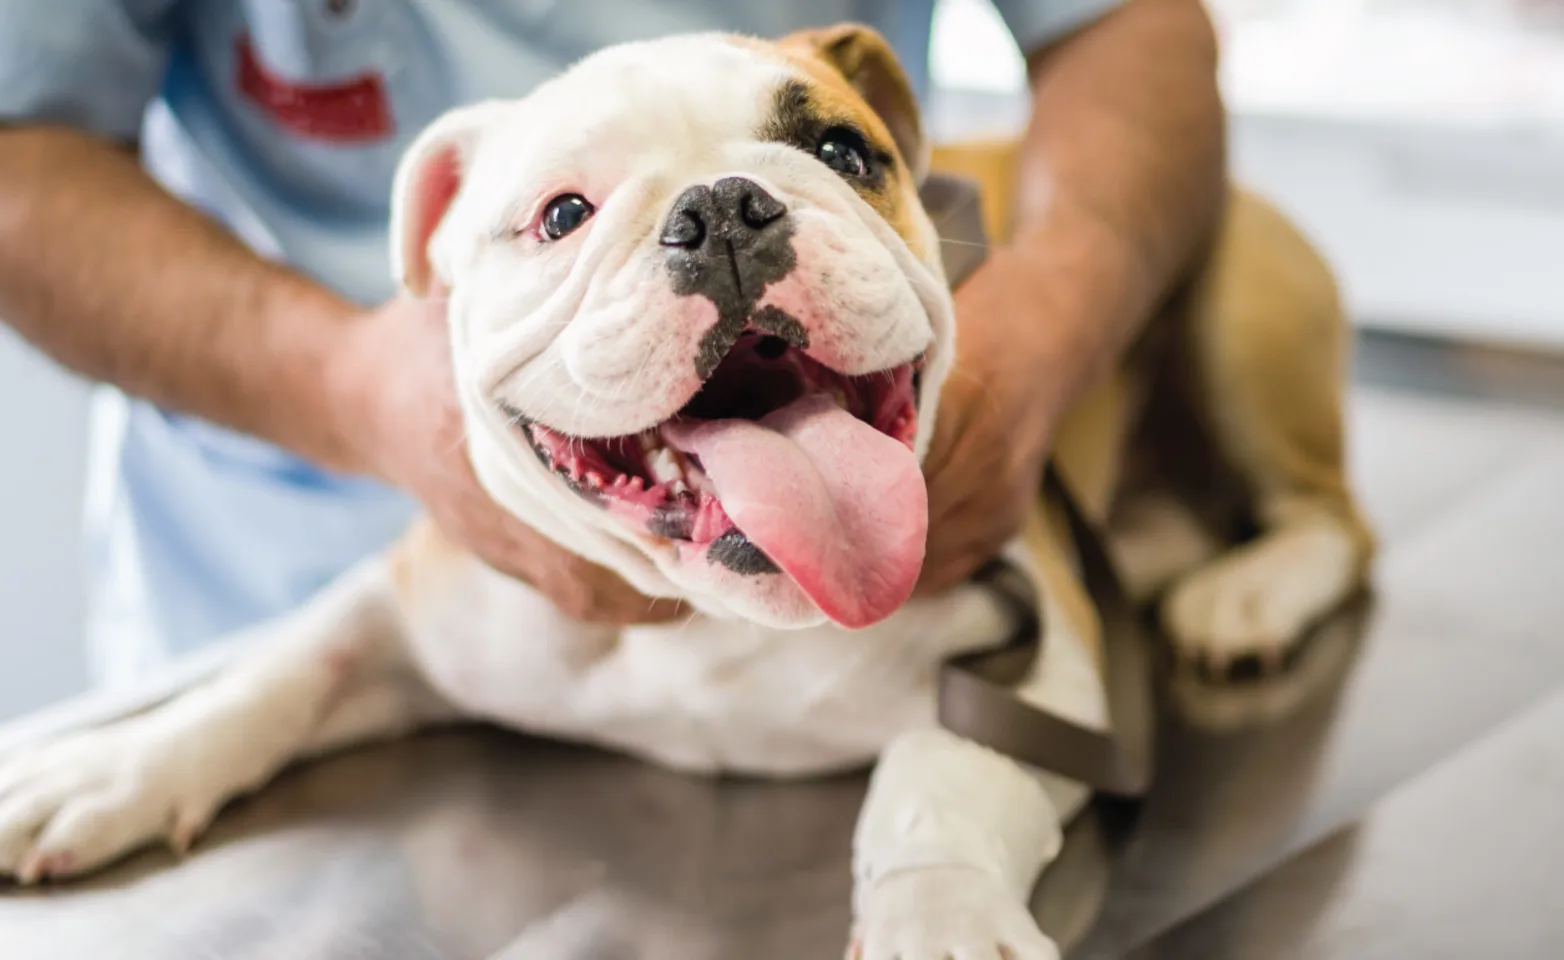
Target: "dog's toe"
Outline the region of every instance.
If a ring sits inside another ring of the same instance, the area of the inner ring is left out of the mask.
[[[990,876],[974,869],[937,867],[914,870],[881,878],[865,899],[864,908],[855,925],[855,935],[847,954],[850,960],[1058,960],[1058,949],[1038,928],[1027,908]]]
[[[177,769],[160,762],[156,743],[133,728],[90,731],[42,746],[0,768],[0,876],[10,876],[23,885],[75,876],[100,866],[137,847],[167,835],[176,820],[176,788],[181,781]]]
[[[1323,525],[1279,530],[1195,570],[1173,588],[1162,608],[1163,625],[1180,660],[1197,665],[1209,678],[1220,679],[1241,673],[1267,675],[1280,670],[1311,621],[1328,611],[1350,588],[1354,559],[1352,546],[1338,530]]]

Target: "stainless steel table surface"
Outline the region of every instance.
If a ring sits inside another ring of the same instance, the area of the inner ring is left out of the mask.
[[[1557,875],[1564,849],[1564,694],[1559,694],[1381,801],[1366,818],[1310,848],[1279,869],[1137,952],[1134,960],[1408,960],[1470,960],[1547,960],[1564,956],[1564,887]]]
[[[290,772],[256,797],[235,806],[186,860],[145,854],[92,881],[38,892],[0,892],[0,956],[3,960],[303,958],[477,960],[521,936],[509,957],[754,960],[840,957],[847,925],[848,849],[864,781],[856,776],[799,784],[712,782],[667,773],[603,754],[484,730],[460,730],[362,750]],[[1078,829],[1036,899],[1045,923],[1082,957],[1125,957],[1365,814],[1390,793],[1564,688],[1564,581],[1556,571],[1564,527],[1564,419],[1557,411],[1484,399],[1384,388],[1366,380],[1353,399],[1355,470],[1384,543],[1372,602],[1331,622],[1284,680],[1214,689],[1182,677],[1171,684],[1157,786],[1139,808],[1104,807]],[[1458,354],[1451,363],[1480,388],[1489,369],[1480,357]],[[1373,362],[1383,381],[1406,379],[1394,356]]]

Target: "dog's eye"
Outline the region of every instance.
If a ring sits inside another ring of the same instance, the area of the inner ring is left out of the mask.
[[[596,210],[586,199],[576,194],[567,194],[555,198],[549,202],[543,214],[541,226],[544,236],[550,240],[558,240],[575,231],[591,217]]]
[[[868,175],[869,168],[864,141],[854,132],[844,128],[838,128],[826,132],[816,150],[817,157],[828,166],[845,177],[858,178]]]

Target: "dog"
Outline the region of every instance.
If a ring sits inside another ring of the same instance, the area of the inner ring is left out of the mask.
[[[454,367],[472,463],[486,491],[517,517],[651,596],[682,599],[694,612],[685,623],[618,628],[572,621],[532,589],[492,571],[421,520],[391,549],[356,566],[301,609],[251,631],[241,657],[156,709],[41,743],[0,761],[0,871],[27,882],[78,876],[157,839],[186,850],[223,805],[299,760],[440,723],[473,719],[605,747],[692,774],[804,777],[875,766],[854,842],[852,956],[869,960],[957,957],[1053,958],[1058,952],[1029,914],[1028,895],[1090,790],[962,739],[937,724],[934,679],[948,657],[1000,645],[1016,626],[1014,609],[980,582],[914,598],[928,526],[922,467],[958,334],[938,236],[918,192],[933,167],[979,180],[990,235],[1004,237],[1015,144],[935,149],[925,140],[914,95],[884,39],[847,23],[771,41],[708,33],[625,44],[592,54],[521,100],[467,105],[438,118],[410,147],[396,177],[391,241],[398,280],[414,296],[445,296]],[[1374,544],[1346,483],[1342,412],[1347,329],[1329,270],[1277,211],[1235,187],[1208,256],[1105,382],[1073,408],[1053,444],[1056,466],[1090,517],[1109,531],[1111,550],[1137,601],[1157,600],[1174,649],[1217,670],[1247,657],[1271,668],[1365,579]],[[1017,695],[1089,728],[1108,725],[1098,624],[1057,505],[1044,497],[1004,556],[1037,585],[1048,637]]]

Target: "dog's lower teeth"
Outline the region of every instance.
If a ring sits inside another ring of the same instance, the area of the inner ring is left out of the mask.
[[[585,479],[589,486],[596,488],[602,488],[604,485],[604,476],[594,471],[587,473]]]
[[[669,486],[670,493],[674,496],[680,496],[688,492],[688,488],[682,479],[676,479],[671,482]]]

